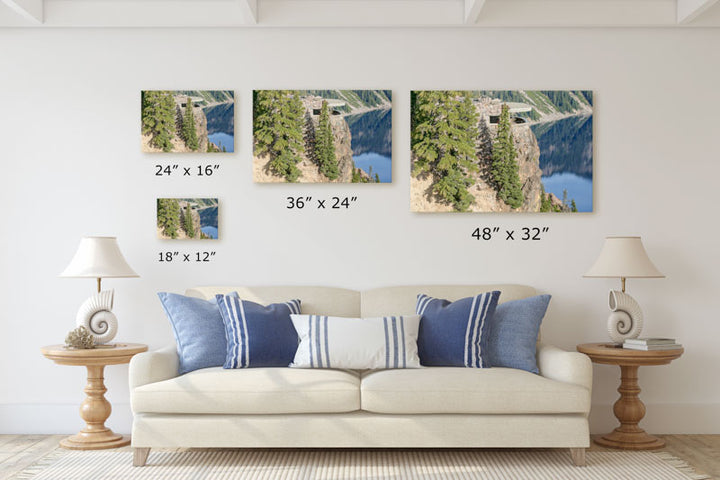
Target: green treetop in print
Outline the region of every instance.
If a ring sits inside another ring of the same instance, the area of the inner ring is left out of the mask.
[[[513,208],[519,208],[523,203],[524,199],[519,174],[519,169],[516,160],[517,156],[517,152],[514,145],[514,140],[511,128],[509,109],[507,104],[503,104],[499,121],[497,135],[494,142],[492,152],[492,163],[490,171],[496,188],[498,197],[508,205]]]
[[[182,137],[187,147],[193,151],[198,151],[199,145],[195,123],[195,119],[193,111],[193,102],[191,98],[187,96],[185,112],[182,121]]]
[[[175,132],[175,104],[171,91],[144,91],[142,94],[142,128],[143,134],[151,135],[151,145],[166,152],[172,151],[173,147],[172,142]]]
[[[432,191],[445,202],[451,204],[456,211],[465,211],[474,200],[467,187],[473,184],[470,174],[477,171],[476,136],[478,115],[468,92],[450,91],[423,91],[413,92],[411,100],[412,131],[411,138],[412,150],[416,158],[413,167],[412,175],[416,177],[425,174],[432,174],[435,180]]]
[[[297,91],[283,90],[254,91],[254,133],[256,153],[260,155],[266,154],[270,156],[269,166],[273,173],[283,177],[290,182],[296,181],[301,173],[297,165],[300,160],[300,154],[304,152],[303,123],[303,117],[304,109]]]
[[[319,119],[319,123],[315,137],[315,157],[319,165],[321,173],[331,180],[338,179],[339,172],[334,145],[334,137],[330,120],[327,101],[323,100]]]

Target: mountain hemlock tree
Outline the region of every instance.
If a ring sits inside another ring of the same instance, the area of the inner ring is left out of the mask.
[[[322,103],[318,127],[315,136],[315,150],[314,155],[318,163],[320,172],[330,180],[334,180],[338,178],[339,174],[338,164],[335,152],[334,141],[334,136],[329,114],[327,101],[323,100]]]
[[[180,228],[180,208],[176,199],[157,199],[157,224],[164,235],[174,239],[178,237],[178,228]]]
[[[193,151],[197,151],[199,147],[198,138],[195,123],[195,119],[193,109],[193,102],[191,98],[187,96],[185,111],[182,122],[182,137],[187,147]]]
[[[514,144],[514,140],[511,129],[509,110],[507,104],[503,104],[499,121],[497,135],[493,144],[492,161],[490,172],[497,191],[498,198],[513,208],[518,208],[523,205],[524,197],[519,176],[519,168],[516,161],[517,153]]]
[[[297,91],[283,90],[264,90],[254,92],[254,120],[253,124],[256,155],[268,154],[270,158],[269,167],[272,173],[285,179],[289,182],[295,182],[302,173],[297,166],[300,160],[300,154],[304,152],[303,135],[303,118],[304,108]]]
[[[424,174],[431,174],[434,180],[433,191],[444,202],[452,205],[455,211],[466,211],[474,199],[467,188],[475,182],[469,174],[477,171],[476,144],[478,116],[469,93],[456,91],[422,91],[411,94],[411,145],[415,160],[412,173],[414,178]]]
[[[553,206],[549,194],[546,194],[543,184],[541,182],[541,190],[540,197],[541,201],[540,206],[540,212],[553,212]]]
[[[150,145],[160,149],[165,152],[169,152],[173,150],[172,140],[176,132],[175,125],[175,102],[170,91],[144,91],[142,94],[142,134],[151,136]]]
[[[194,228],[192,212],[189,202],[186,206],[186,210],[184,216],[184,223],[183,228],[189,238],[195,238],[196,234]]]

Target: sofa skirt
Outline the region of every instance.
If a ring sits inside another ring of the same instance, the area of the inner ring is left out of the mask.
[[[350,413],[327,414],[258,415],[135,414],[132,435],[132,446],[138,448],[366,448],[517,448],[529,447],[564,448],[587,448],[590,442],[588,420],[584,414],[486,415],[442,414],[404,415],[377,414],[359,411]]]

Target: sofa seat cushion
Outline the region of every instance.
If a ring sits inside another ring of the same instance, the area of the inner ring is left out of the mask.
[[[353,412],[360,409],[359,386],[359,374],[352,371],[326,369],[319,370],[291,369],[286,367],[274,368],[235,369],[231,370],[215,367],[194,371],[176,378],[137,387],[132,394],[132,408],[135,413],[235,414],[276,414]]]
[[[590,392],[584,387],[552,380],[521,370],[506,368],[473,369],[458,367],[428,367],[415,370],[393,370],[364,372],[361,382],[361,408],[366,411],[387,414],[531,414],[588,413],[590,408]]]

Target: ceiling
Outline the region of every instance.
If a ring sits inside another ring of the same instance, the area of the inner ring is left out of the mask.
[[[512,27],[720,27],[720,0],[715,0],[0,0],[0,27],[260,27],[267,26],[312,27],[380,27],[417,26]]]

